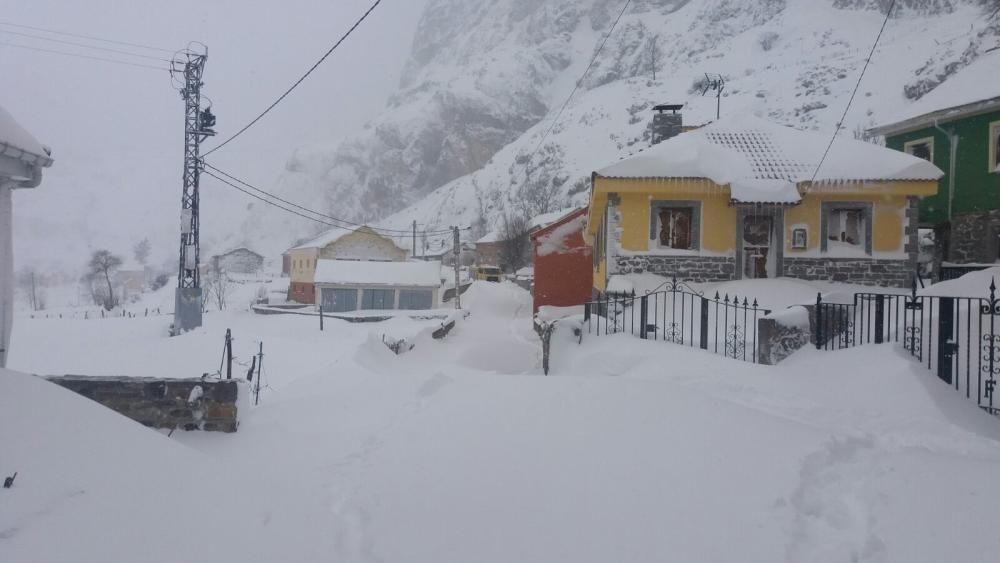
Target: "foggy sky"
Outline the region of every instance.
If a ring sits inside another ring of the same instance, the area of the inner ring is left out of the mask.
[[[46,171],[40,188],[15,192],[15,267],[35,266],[44,270],[81,268],[91,250],[105,247],[130,258],[133,242],[148,235],[154,244],[153,261],[158,264],[176,259],[183,144],[183,104],[165,72],[0,46],[0,103],[43,143],[52,148],[55,165]],[[174,0],[42,0],[6,3],[0,21],[22,24],[174,49],[198,40],[208,45],[204,93],[211,99],[221,140],[257,115],[323,54],[369,6],[372,0],[216,1]],[[210,162],[267,189],[297,147],[334,144],[377,114],[396,86],[425,0],[385,0],[357,31],[287,99],[252,129],[210,158]],[[219,239],[240,224],[238,217],[251,199],[206,177],[202,183],[202,241]],[[166,67],[166,63],[20,37],[2,31],[13,31],[77,42],[86,41],[0,25],[0,42],[82,53]],[[169,54],[87,41],[94,45],[171,58]]]

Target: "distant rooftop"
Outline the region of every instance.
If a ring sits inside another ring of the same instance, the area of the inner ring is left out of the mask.
[[[321,259],[317,261],[314,282],[321,283],[349,285],[437,287],[441,284],[441,267],[438,261],[368,261]]]

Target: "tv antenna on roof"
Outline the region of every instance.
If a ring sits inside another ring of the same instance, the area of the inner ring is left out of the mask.
[[[710,90],[716,92],[717,104],[717,119],[719,119],[721,112],[721,96],[725,86],[725,81],[721,74],[713,74],[705,73],[705,79],[703,83],[703,96]]]

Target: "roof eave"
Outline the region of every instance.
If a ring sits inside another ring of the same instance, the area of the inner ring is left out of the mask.
[[[870,128],[866,132],[871,135],[887,136],[904,133],[932,126],[936,122],[947,122],[1000,109],[1000,96],[990,98],[966,104],[940,109],[903,120]]]

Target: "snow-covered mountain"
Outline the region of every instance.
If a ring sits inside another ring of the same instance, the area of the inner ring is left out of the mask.
[[[716,98],[701,87],[707,72],[725,78],[720,112],[751,112],[779,123],[832,132],[842,114],[890,4],[888,0],[632,0],[602,50],[600,45],[625,3],[620,0],[430,0],[419,24],[409,63],[384,112],[359,135],[331,149],[300,149],[289,159],[274,191],[280,195],[339,217],[407,229],[413,220],[428,230],[453,224],[476,225],[472,237],[495,224],[505,209],[534,214],[585,201],[591,171],[648,146],[652,104],[683,103],[685,124],[702,124],[715,118]],[[864,128],[889,118],[997,45],[1000,29],[996,0],[898,0],[840,134],[860,135]],[[259,205],[252,210],[255,228],[243,231],[268,233],[266,240],[249,241],[271,253],[324,227]],[[576,87],[576,93],[562,113],[563,102]]]

